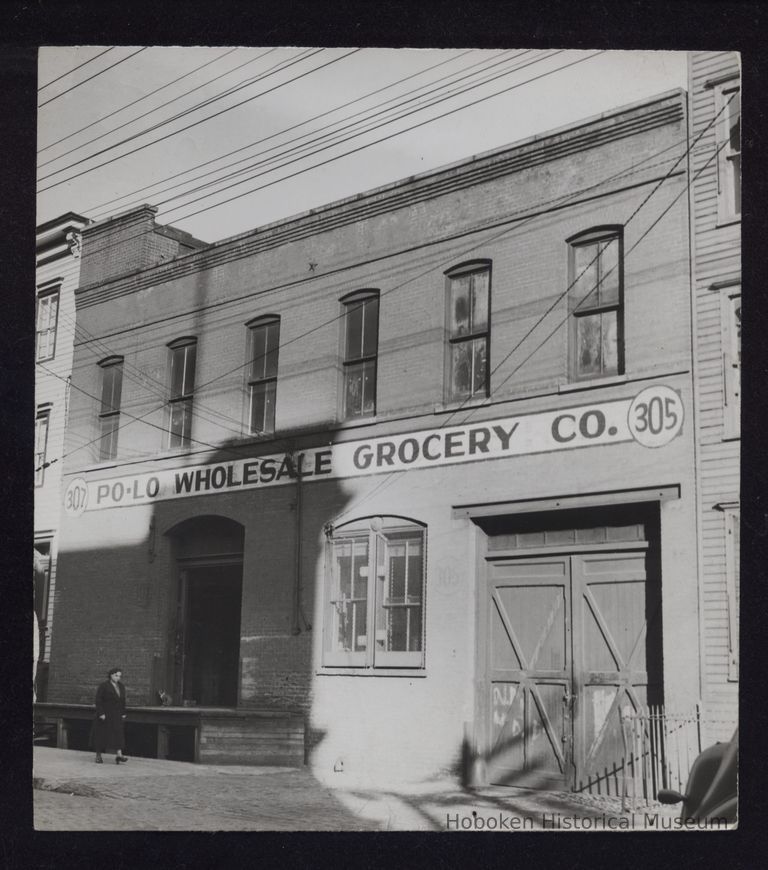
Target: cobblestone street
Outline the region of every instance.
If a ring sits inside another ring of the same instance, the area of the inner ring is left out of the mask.
[[[346,785],[330,788],[317,781],[307,769],[201,765],[136,758],[118,767],[106,756],[104,766],[94,765],[91,753],[35,748],[35,828],[41,830],[357,831],[406,830],[423,831],[581,829],[619,830],[647,826],[646,814],[622,815],[619,799],[491,787],[470,794],[446,779],[411,786],[362,788]],[[675,809],[650,810],[660,818],[672,819]]]

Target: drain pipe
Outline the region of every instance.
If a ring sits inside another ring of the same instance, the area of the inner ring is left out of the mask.
[[[311,629],[311,625],[304,615],[301,589],[302,585],[302,562],[303,558],[302,539],[302,498],[303,494],[302,477],[302,454],[298,455],[298,465],[296,461],[296,452],[287,455],[296,476],[295,529],[295,572],[293,596],[292,634],[297,635],[303,631]]]

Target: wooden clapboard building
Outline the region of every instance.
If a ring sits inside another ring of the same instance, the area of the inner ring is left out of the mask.
[[[739,601],[739,545],[741,370],[741,296],[740,61],[735,52],[690,52],[689,61],[690,134],[692,139],[691,191],[696,390],[696,428],[698,455],[701,597],[702,698],[707,716],[708,739],[729,739],[736,721],[739,671],[738,621]]]
[[[695,708],[700,682],[686,115],[686,94],[676,91],[208,245],[156,223],[150,205],[85,228],[77,315],[84,332],[75,349],[49,714],[65,724],[76,743],[77,725],[105,668],[118,662],[125,672],[136,744],[153,728],[146,752],[221,761],[306,760],[321,777],[365,782],[417,778],[470,765],[478,781],[579,789],[622,761],[621,713],[651,704]]]

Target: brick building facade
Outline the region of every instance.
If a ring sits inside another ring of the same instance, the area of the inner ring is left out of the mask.
[[[577,787],[618,758],[622,707],[666,703],[683,710],[697,702],[700,676],[687,179],[687,121],[685,94],[674,92],[203,247],[155,223],[149,205],[85,229],[77,314],[87,338],[76,343],[57,605],[60,618],[51,667],[51,699],[85,704],[107,666],[122,664],[133,704],[153,704],[163,689],[176,707],[295,711],[305,717],[308,759],[319,776],[361,779],[417,778],[458,767],[470,757],[477,780]],[[159,235],[179,246],[134,263],[130,247]]]

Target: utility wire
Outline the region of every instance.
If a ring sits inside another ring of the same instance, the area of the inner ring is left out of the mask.
[[[129,120],[38,165],[38,170],[84,148],[88,145],[113,134],[205,87],[209,86],[220,79],[230,75],[272,53],[278,49],[272,48],[211,79],[207,80],[185,92]],[[210,97],[163,121],[134,134],[130,137],[92,154],[83,160],[90,159],[157,129],[248,86],[265,77],[267,71],[228,88],[220,94]],[[185,78],[202,68],[211,64],[234,52],[235,48],[150,93],[128,105],[132,105]],[[272,68],[286,65],[287,61],[281,61]],[[92,123],[101,123],[108,116]],[[306,51],[297,61],[306,56]],[[116,111],[123,111],[126,106]],[[66,167],[56,172],[65,171]]]
[[[178,221],[185,220],[247,196],[312,170],[316,169],[363,150],[424,126],[478,104],[562,70],[584,62],[605,52],[601,50],[584,57],[579,58],[553,70],[542,73],[537,76],[515,84],[487,96],[481,97],[473,102],[450,110],[438,115],[349,150],[270,182],[255,187],[205,208],[184,214],[174,220]],[[177,207],[169,211],[177,211],[181,207]]]
[[[453,254],[449,261],[445,261],[437,266],[432,265],[422,272],[379,294],[381,298],[425,276],[433,273],[436,268],[442,268],[448,263],[465,257],[482,246],[486,246],[496,240],[515,231],[534,217],[532,217],[505,229],[493,237],[474,244],[461,252]],[[662,149],[662,151],[652,155],[624,170],[585,188],[560,197],[553,201],[567,200],[605,184],[617,178],[640,170],[635,168],[669,149]],[[321,323],[293,338],[280,343],[278,350],[304,338],[319,330],[340,320],[345,316],[343,312],[329,320]],[[240,365],[196,386],[196,394],[208,386],[243,369],[251,361],[246,361],[245,365]],[[162,409],[162,406],[152,408],[144,414],[118,427],[118,429],[135,421],[140,421]],[[98,438],[74,449],[65,455],[65,458],[99,440]],[[287,443],[285,438],[279,438],[269,442],[277,446]]]
[[[105,115],[77,130],[70,133],[39,149],[37,153],[39,154],[73,137],[98,124],[102,123],[108,119],[143,101],[165,89],[192,75],[202,69],[219,61],[236,51],[238,48],[233,48],[165,84]],[[175,98],[180,99],[192,91]],[[132,120],[137,121],[144,114]],[[168,104],[162,104],[158,109]],[[118,127],[109,132],[114,132]]]
[[[340,61],[362,50],[354,49],[348,53],[311,69],[275,86],[235,104],[153,140],[115,157],[61,180],[39,189],[40,193],[52,188],[71,181],[85,174],[110,164],[199,125],[285,86]],[[64,168],[41,178],[43,180],[82,163],[105,152],[101,151],[75,162]],[[306,58],[301,59],[285,64],[284,69]],[[103,151],[110,150],[124,142],[120,142]],[[323,48],[309,55],[311,57],[323,50]],[[134,137],[129,137],[126,142],[131,141]]]
[[[41,108],[60,98],[75,89],[101,75],[120,64],[148,49],[144,47],[122,58],[114,63],[91,76],[74,85],[42,103],[38,104],[38,108]]]
[[[569,319],[594,292],[602,281],[598,282],[584,297],[555,327],[495,388],[496,394],[502,386],[551,339],[560,332]],[[689,189],[692,184],[717,156],[728,143],[724,142],[686,184],[683,189],[669,204],[642,234],[624,255],[624,260],[635,250],[640,243]],[[382,480],[352,506],[343,511],[336,519],[347,515],[359,509],[362,504],[392,483],[403,470],[397,470],[388,473]],[[510,351],[491,372],[492,375],[505,363],[552,310],[555,306],[550,306],[527,333]],[[466,407],[469,398],[463,401],[437,429],[443,430],[457,414]],[[564,294],[560,294],[556,301],[561,301],[567,293],[598,258],[599,253],[571,283]],[[467,414],[460,425],[465,425],[477,410],[488,406],[488,400],[482,403],[467,409]],[[686,151],[683,157],[687,157],[692,150],[693,144]],[[647,196],[640,207],[649,201]],[[651,195],[659,189],[657,185]],[[633,214],[637,214],[639,207]]]
[[[444,65],[454,62],[474,50],[470,49],[459,54],[417,72],[411,74],[357,98],[344,103],[268,136],[245,145],[214,158],[207,160],[171,175],[162,180],[137,189],[132,192],[108,201],[99,203],[91,207],[89,212],[97,213],[108,206],[113,207],[119,201],[149,190],[154,187],[234,155],[269,140],[298,128],[349,106],[367,99],[385,90],[389,89]]]
[[[186,180],[155,191],[152,195],[153,198],[161,194],[194,182],[195,181],[218,173],[237,165],[253,159],[276,149],[284,149],[287,145],[308,137],[323,130],[334,127],[351,118],[364,114],[375,111],[386,104],[398,99],[402,99],[410,94],[414,93],[425,88],[434,83],[427,83],[402,95],[388,100],[340,119],[313,131],[309,131],[295,138],[279,144],[270,147],[254,154],[239,159],[232,162],[192,177]],[[195,169],[223,159],[235,153],[254,147],[259,144],[278,137],[298,127],[303,126],[312,121],[333,113],[344,106],[327,111],[307,120],[248,144],[230,153],[205,162],[199,166],[191,168],[154,184],[119,198],[124,199],[134,195],[151,187],[156,187],[180,175],[188,174]],[[115,200],[111,203],[103,203],[98,206],[91,208],[90,212],[96,212],[95,216],[98,220],[102,215],[106,215],[110,213],[102,208],[106,205],[114,206],[112,205],[119,200]],[[237,174],[246,171],[254,166],[260,164],[251,164],[251,166],[240,169],[236,172],[222,178],[217,179],[209,184],[218,183],[226,178],[233,177]],[[386,88],[381,88],[376,91],[365,95],[357,100],[349,101],[346,105],[350,105],[361,100],[368,99],[376,93]],[[474,64],[469,65],[465,70],[468,70],[480,64],[486,64],[489,62],[487,58],[484,59]],[[457,75],[464,70],[461,70],[456,73],[452,73],[437,80],[438,82]],[[407,79],[403,79],[385,87],[390,88]],[[278,155],[269,159],[274,160],[282,155]],[[122,208],[128,208],[131,204],[126,204]],[[177,196],[183,196],[187,194],[180,194]],[[443,64],[449,62],[443,60]],[[141,201],[136,200],[137,203]]]
[[[340,159],[344,157],[385,141],[394,137],[455,113],[549,75],[583,62],[603,53],[601,50],[577,59],[561,66],[515,84],[477,100],[473,103],[460,106],[399,131],[394,132],[371,142],[362,145],[267,183],[248,190],[202,209],[197,210],[173,219],[177,222],[213,209],[279,183]],[[142,230],[141,232],[123,239],[121,243],[146,234],[153,230]],[[102,252],[110,247],[112,243],[107,244],[93,250]],[[287,162],[284,166],[305,158],[301,157]],[[170,212],[177,211],[184,206],[178,206],[169,210]],[[332,145],[317,150],[322,152]]]
[[[379,112],[380,107],[394,100],[388,100],[376,107],[356,114],[365,114],[376,110],[376,115],[372,118],[362,118],[302,144],[286,150],[269,158],[250,164],[224,176],[198,186],[164,200],[156,201],[155,205],[161,207],[175,200],[185,198],[195,192],[209,188],[261,166],[276,162],[293,153],[315,148],[309,156],[333,146],[360,136],[393,123],[416,112],[424,110],[454,97],[483,86],[497,79],[515,72],[530,65],[549,59],[552,55],[548,56],[508,69],[482,80],[473,82],[422,105],[417,106],[394,117],[383,120],[383,116],[430,95],[458,85],[459,81],[486,73],[488,70],[477,70],[464,76],[456,82],[443,84],[424,94],[419,94],[403,100],[400,104]],[[250,160],[275,149],[286,149],[286,146],[330,127],[337,127],[338,121],[272,147],[246,159]],[[266,174],[296,161],[292,160],[278,166],[250,176],[220,189],[213,194],[222,192],[261,175]],[[352,129],[361,124],[373,124],[367,128],[350,133]],[[314,147],[326,140],[340,137],[339,141],[326,142],[322,149]],[[492,64],[490,68],[508,62],[512,59],[504,59]],[[185,204],[199,201],[206,197],[200,197]],[[299,159],[308,156],[304,154]]]
[[[45,84],[38,87],[37,91],[39,92],[65,77],[69,75],[107,53],[110,51],[114,50],[114,47],[109,47],[83,62],[70,69],[66,72],[53,79]]]

